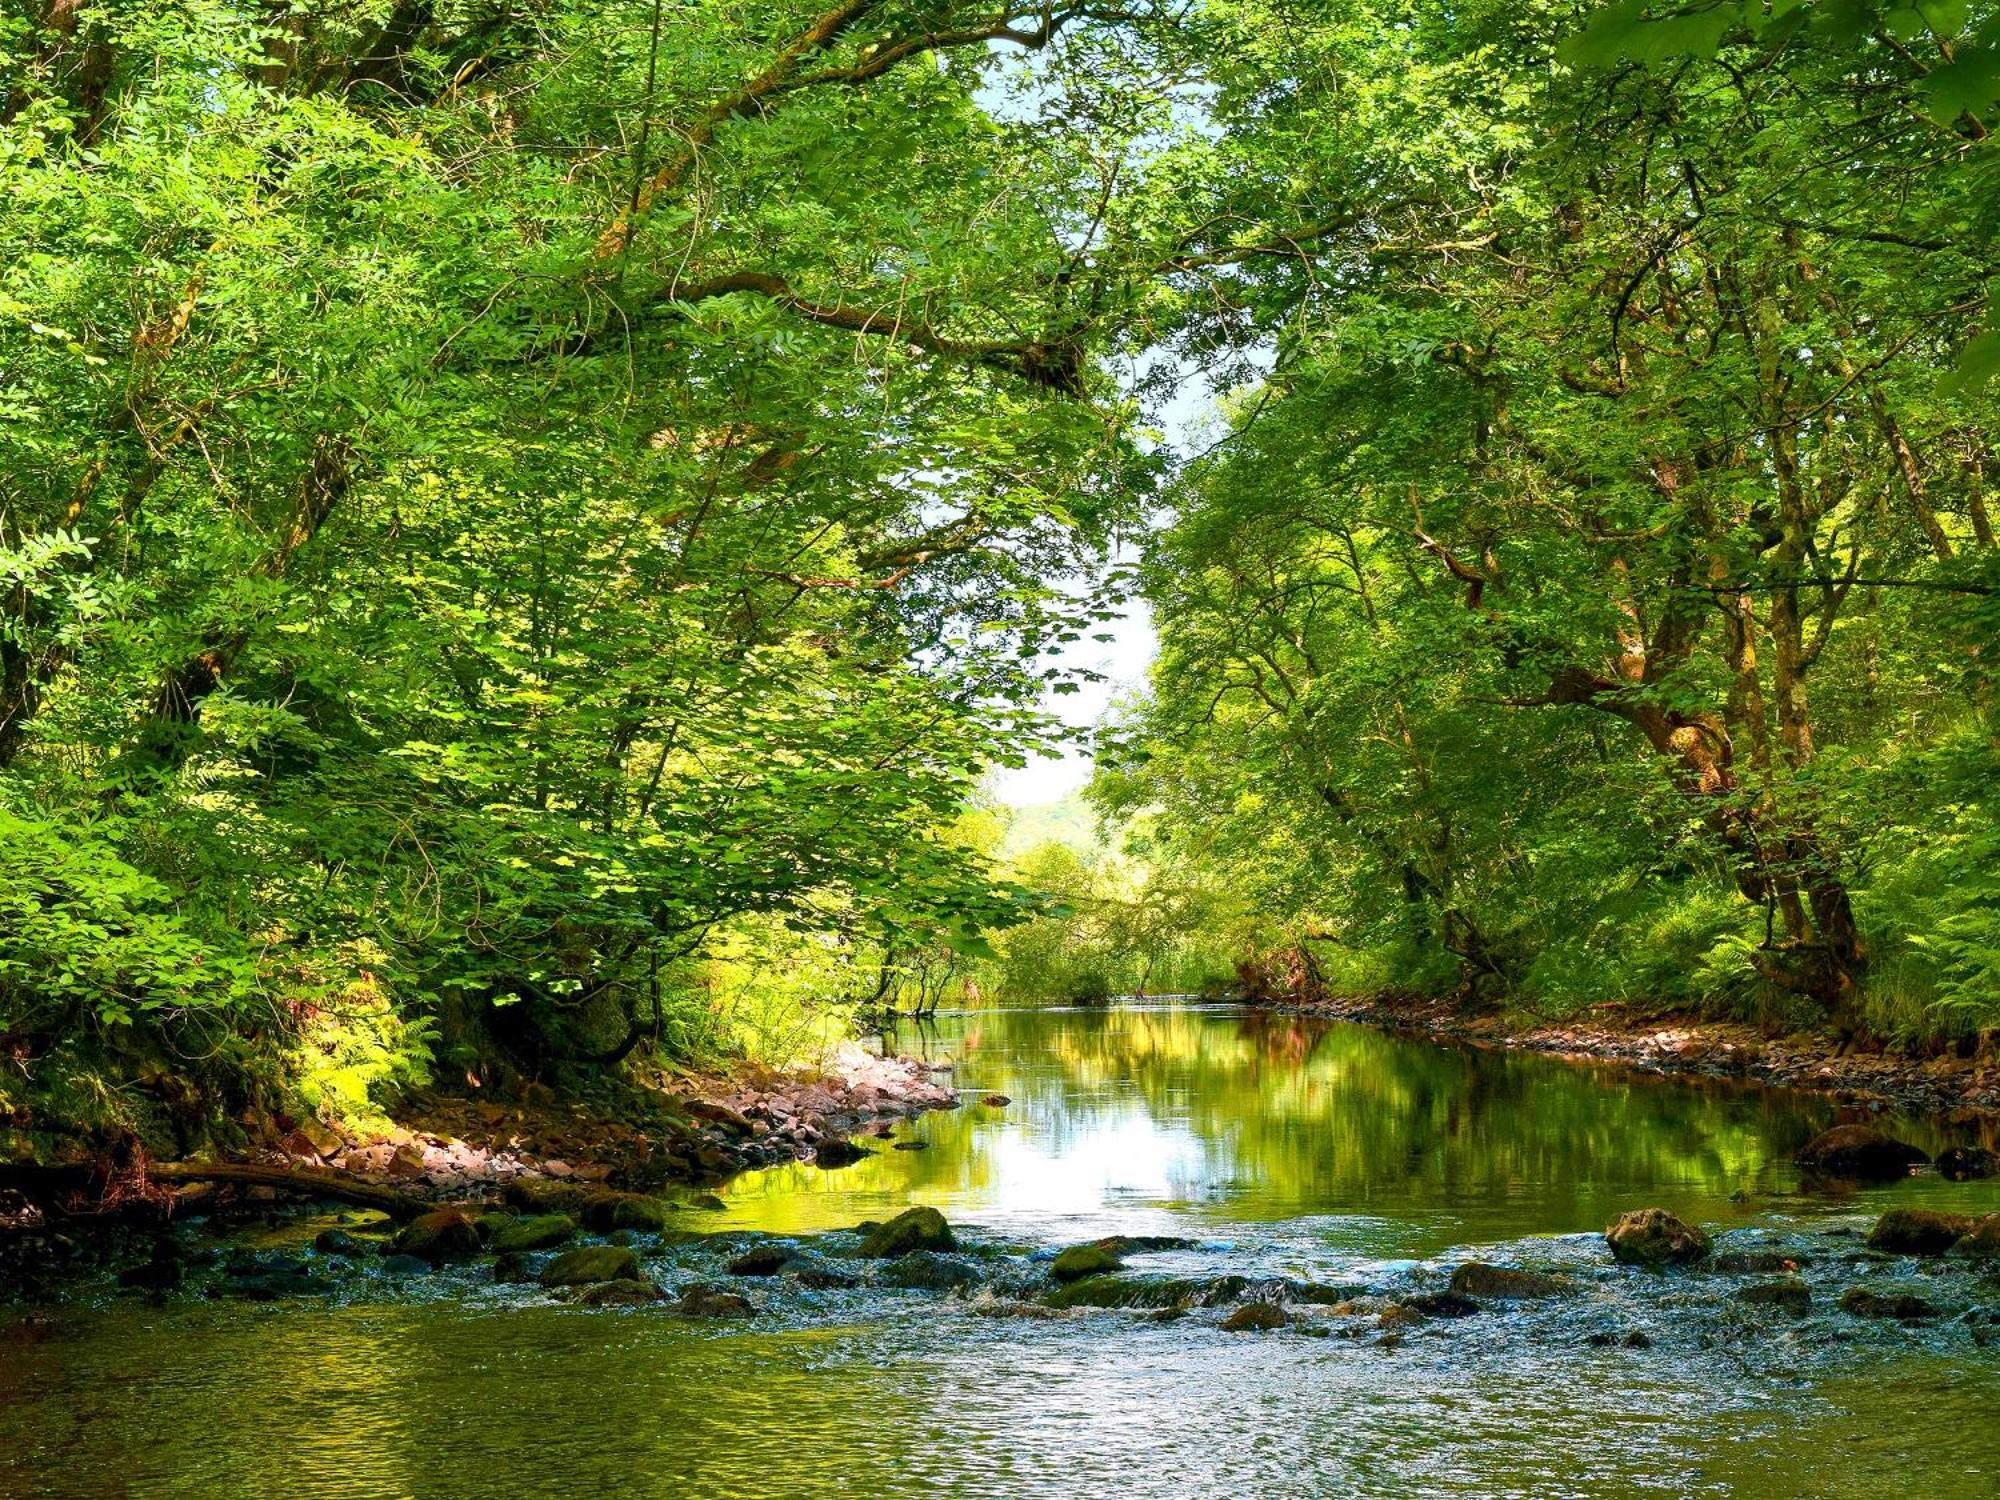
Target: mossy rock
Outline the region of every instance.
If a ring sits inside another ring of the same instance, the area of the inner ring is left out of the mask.
[[[1156,1308],[1189,1305],[1202,1301],[1208,1288],[1198,1280],[1178,1277],[1106,1274],[1080,1279],[1058,1288],[1041,1298],[1044,1306],[1059,1309],[1084,1307],[1106,1309],[1131,1308]]]
[[[479,1215],[473,1223],[481,1241],[490,1248],[495,1237],[516,1222],[515,1216],[501,1211],[492,1211]]]
[[[1428,1318],[1441,1318],[1452,1319],[1470,1316],[1482,1311],[1481,1305],[1470,1297],[1455,1291],[1447,1290],[1420,1294],[1405,1299],[1396,1306]]]
[[[1974,1229],[1976,1221],[1970,1216],[1920,1208],[1896,1208],[1883,1213],[1866,1239],[1867,1248],[1898,1255],[1937,1256],[1945,1254]]]
[[[462,1209],[446,1208],[421,1215],[407,1223],[395,1238],[394,1247],[397,1254],[417,1257],[433,1265],[478,1257],[483,1247],[473,1217]]]
[[[1465,1297],[1504,1300],[1522,1300],[1548,1298],[1565,1294],[1572,1288],[1567,1281],[1541,1272],[1504,1267],[1482,1262],[1466,1262],[1455,1269],[1450,1281],[1450,1291]]]
[[[673,1307],[672,1311],[681,1317],[712,1319],[730,1319],[748,1317],[754,1314],[755,1308],[746,1297],[723,1289],[704,1285],[698,1285],[690,1288]]]
[[[568,1299],[580,1306],[593,1307],[646,1305],[666,1300],[666,1294],[656,1285],[644,1279],[620,1279],[590,1284],[571,1294]]]
[[[566,1242],[576,1234],[578,1225],[568,1214],[553,1213],[512,1221],[491,1238],[488,1247],[497,1253],[517,1253],[551,1249]]]
[[[1051,1273],[1058,1282],[1070,1283],[1087,1277],[1114,1273],[1124,1269],[1124,1262],[1119,1252],[1102,1242],[1068,1247],[1056,1257],[1051,1266]]]
[[[896,1260],[883,1269],[880,1279],[883,1284],[908,1289],[939,1291],[963,1290],[980,1284],[983,1279],[979,1270],[961,1259],[928,1251],[917,1251]]]
[[[916,1206],[869,1231],[858,1248],[857,1254],[866,1258],[895,1259],[917,1250],[955,1250],[958,1243],[948,1223],[938,1209]]]
[[[1971,1229],[1953,1245],[1950,1252],[1953,1256],[1985,1261],[2000,1260],[2000,1213],[1994,1213],[1977,1220]]]
[[[359,1237],[338,1227],[323,1230],[315,1237],[313,1244],[315,1249],[326,1255],[348,1258],[363,1258],[373,1253],[377,1243]]]
[[[556,1257],[540,1274],[540,1283],[547,1288],[621,1280],[643,1280],[636,1255],[630,1249],[610,1246],[591,1246],[569,1250]]]

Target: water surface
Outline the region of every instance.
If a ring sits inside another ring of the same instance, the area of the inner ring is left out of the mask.
[[[1127,1007],[1104,1012],[1016,1011],[956,1015],[896,1043],[954,1063],[965,1097],[1012,1097],[908,1123],[873,1158],[837,1172],[794,1166],[743,1177],[704,1226],[802,1235],[930,1203],[982,1239],[1047,1250],[1112,1231],[1177,1232],[1202,1246],[1148,1259],[1158,1269],[1284,1274],[1396,1292],[1435,1285],[1467,1254],[1568,1268],[1586,1292],[1564,1302],[1359,1339],[1226,1335],[1206,1316],[1165,1324],[1114,1311],[1043,1320],[986,1317],[968,1300],[878,1290],[816,1294],[759,1282],[760,1318],[746,1324],[690,1325],[650,1309],[586,1311],[487,1283],[477,1267],[392,1285],[365,1274],[338,1300],[256,1305],[182,1298],[157,1306],[110,1292],[0,1323],[0,1493],[429,1496],[531,1493],[734,1497],[1416,1495],[1990,1496],[2000,1492],[2000,1360],[1956,1320],[1926,1329],[1865,1323],[1825,1309],[1828,1296],[1857,1275],[1929,1273],[1830,1258],[1807,1268],[1822,1310],[1798,1324],[1732,1312],[1717,1278],[1652,1278],[1607,1267],[1596,1234],[1619,1209],[1657,1202],[1749,1243],[1813,1243],[1899,1202],[2000,1210],[2000,1186],[1918,1180],[1839,1198],[1801,1192],[1789,1158],[1834,1112],[1809,1097],[1397,1039],[1361,1027],[1203,1008]],[[715,1275],[719,1252],[695,1244],[648,1253],[648,1270],[667,1285]],[[1955,1270],[1944,1300],[2000,1305],[2000,1291]],[[1650,1348],[1600,1347],[1592,1333],[1644,1329]],[[1901,1122],[1927,1148],[1948,1143],[1936,1128]]]

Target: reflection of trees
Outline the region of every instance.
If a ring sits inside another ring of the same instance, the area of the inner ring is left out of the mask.
[[[1215,1174],[1253,1185],[1264,1200],[1292,1211],[1324,1206],[1440,1208],[1531,1197],[1549,1211],[1569,1201],[1595,1215],[1602,1192],[1653,1183],[1720,1195],[1763,1180],[1830,1114],[1826,1105],[1721,1085],[1650,1079],[1548,1059],[1407,1041],[1356,1026],[1285,1015],[1116,1010],[1065,1016],[1000,1011],[983,1014],[979,1051],[1040,1062],[1009,1088],[1061,1147],[1064,1138],[1098,1127],[1105,1115],[1141,1103],[1160,1124],[1184,1127],[1208,1146]]]

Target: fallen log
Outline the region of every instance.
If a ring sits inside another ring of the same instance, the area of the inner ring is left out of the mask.
[[[183,1161],[151,1163],[147,1174],[155,1180],[173,1182],[211,1181],[262,1186],[328,1198],[384,1211],[397,1220],[408,1220],[436,1208],[436,1204],[382,1185],[365,1182],[350,1174],[325,1168],[301,1167],[256,1163]]]

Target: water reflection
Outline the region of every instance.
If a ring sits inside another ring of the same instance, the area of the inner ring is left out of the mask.
[[[1833,1105],[1815,1096],[1702,1080],[1668,1080],[1543,1057],[1423,1043],[1344,1023],[1212,1007],[1162,1006],[1091,1010],[1015,1010],[949,1014],[920,1029],[905,1024],[891,1040],[919,1056],[954,1061],[966,1108],[921,1119],[900,1134],[927,1142],[925,1151],[882,1150],[865,1162],[829,1173],[804,1165],[746,1176],[728,1192],[742,1223],[785,1231],[834,1227],[918,1201],[997,1230],[1033,1237],[1074,1238],[1193,1216],[1215,1231],[1311,1216],[1329,1241],[1378,1254],[1427,1255],[1453,1244],[1601,1228],[1614,1213],[1641,1201],[1664,1201],[1696,1219],[1741,1221],[1796,1184],[1790,1161],[1798,1146],[1834,1120]],[[1012,1096],[1004,1111],[974,1102],[990,1091]]]

